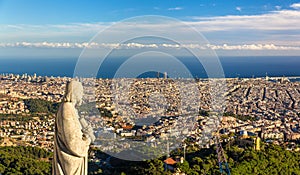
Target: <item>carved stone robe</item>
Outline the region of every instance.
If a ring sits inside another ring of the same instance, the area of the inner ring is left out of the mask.
[[[54,149],[54,158],[53,163],[52,174],[57,175],[87,175],[88,171],[88,151],[91,140],[88,136],[85,136],[82,132],[82,128],[80,123],[78,119],[78,114],[76,109],[74,105],[70,102],[65,102],[60,105],[56,118],[55,125],[55,136],[54,140],[55,144]]]

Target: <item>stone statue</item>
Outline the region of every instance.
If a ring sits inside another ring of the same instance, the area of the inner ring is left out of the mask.
[[[79,117],[76,107],[80,106],[82,102],[83,92],[83,87],[81,83],[77,81],[72,81],[67,83],[65,95],[62,103],[59,108],[56,116],[55,125],[54,150],[54,156],[52,170],[52,174],[57,175],[88,175],[88,152],[89,146],[95,139],[93,132],[93,130],[83,117]]]

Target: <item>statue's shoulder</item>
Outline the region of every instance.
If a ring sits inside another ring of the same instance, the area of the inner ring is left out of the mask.
[[[77,111],[72,103],[68,102],[65,102],[61,104],[60,109],[59,109],[61,114],[65,119],[70,118],[70,119],[76,117],[78,115],[77,112]]]
[[[70,102],[65,102],[61,103],[61,108],[63,109],[70,108],[74,108],[74,105]]]

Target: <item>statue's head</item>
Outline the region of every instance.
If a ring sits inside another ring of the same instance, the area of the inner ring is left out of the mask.
[[[83,92],[83,88],[82,84],[78,81],[73,80],[69,82],[68,82],[66,86],[66,90],[64,98],[65,103],[66,102],[70,102],[77,106],[80,106],[82,103]]]

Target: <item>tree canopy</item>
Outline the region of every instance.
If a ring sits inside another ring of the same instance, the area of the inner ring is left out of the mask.
[[[56,113],[57,110],[59,105],[58,103],[54,103],[49,101],[38,99],[25,99],[24,101],[25,105],[30,112],[33,113]]]

